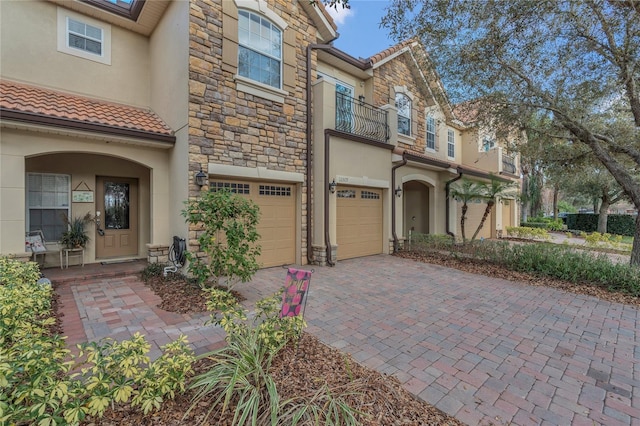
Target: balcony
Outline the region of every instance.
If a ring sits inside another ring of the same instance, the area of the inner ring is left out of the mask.
[[[516,164],[516,160],[515,155],[503,154],[502,155],[502,171],[509,174],[516,175],[517,169]]]
[[[384,111],[364,102],[342,93],[336,92],[336,107],[335,128],[336,130],[384,143],[388,142],[389,138],[388,113]]]

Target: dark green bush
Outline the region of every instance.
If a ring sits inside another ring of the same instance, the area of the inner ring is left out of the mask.
[[[640,268],[634,267],[627,264],[615,264],[604,254],[596,257],[592,253],[563,245],[538,243],[528,244],[512,244],[502,241],[483,241],[472,244],[460,245],[452,245],[448,248],[453,256],[471,258],[504,266],[508,269],[561,279],[576,283],[582,283],[604,287],[610,290],[640,296]],[[424,235],[420,243],[414,245],[424,251],[430,251],[443,250],[431,242],[438,240]]]
[[[608,214],[607,223],[607,233],[618,235],[633,236],[635,231],[635,217],[631,215]],[[581,214],[567,214],[567,229],[578,230],[588,232],[596,232],[597,228],[599,215],[595,214],[579,213]]]
[[[612,214],[608,215],[607,228],[607,233],[611,234],[629,236],[633,236],[635,231],[635,216],[629,215]]]

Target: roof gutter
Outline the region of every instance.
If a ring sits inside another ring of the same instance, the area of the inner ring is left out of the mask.
[[[120,127],[56,117],[28,112],[22,112],[0,108],[0,117],[4,120],[12,120],[24,123],[49,126],[66,129],[127,137],[147,139],[170,144],[175,144],[176,139],[175,135],[158,133],[141,130]]]

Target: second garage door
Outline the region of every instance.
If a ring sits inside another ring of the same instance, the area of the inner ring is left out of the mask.
[[[295,263],[296,233],[296,186],[292,184],[211,179],[211,189],[226,187],[235,193],[248,197],[260,207],[260,218],[257,228],[260,238],[261,254],[258,260],[261,267],[269,267]]]
[[[338,260],[383,253],[382,190],[369,188],[345,187],[339,187],[337,194],[337,256]]]

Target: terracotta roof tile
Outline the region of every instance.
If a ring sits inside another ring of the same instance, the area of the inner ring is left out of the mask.
[[[92,123],[103,126],[152,133],[167,136],[173,135],[172,131],[157,114],[150,110],[103,101],[10,81],[0,80],[0,108],[8,111],[33,114],[45,117],[63,119],[78,122]]]
[[[370,57],[369,60],[372,64],[379,62],[413,43],[416,40],[412,39],[405,40],[378,53]]]

